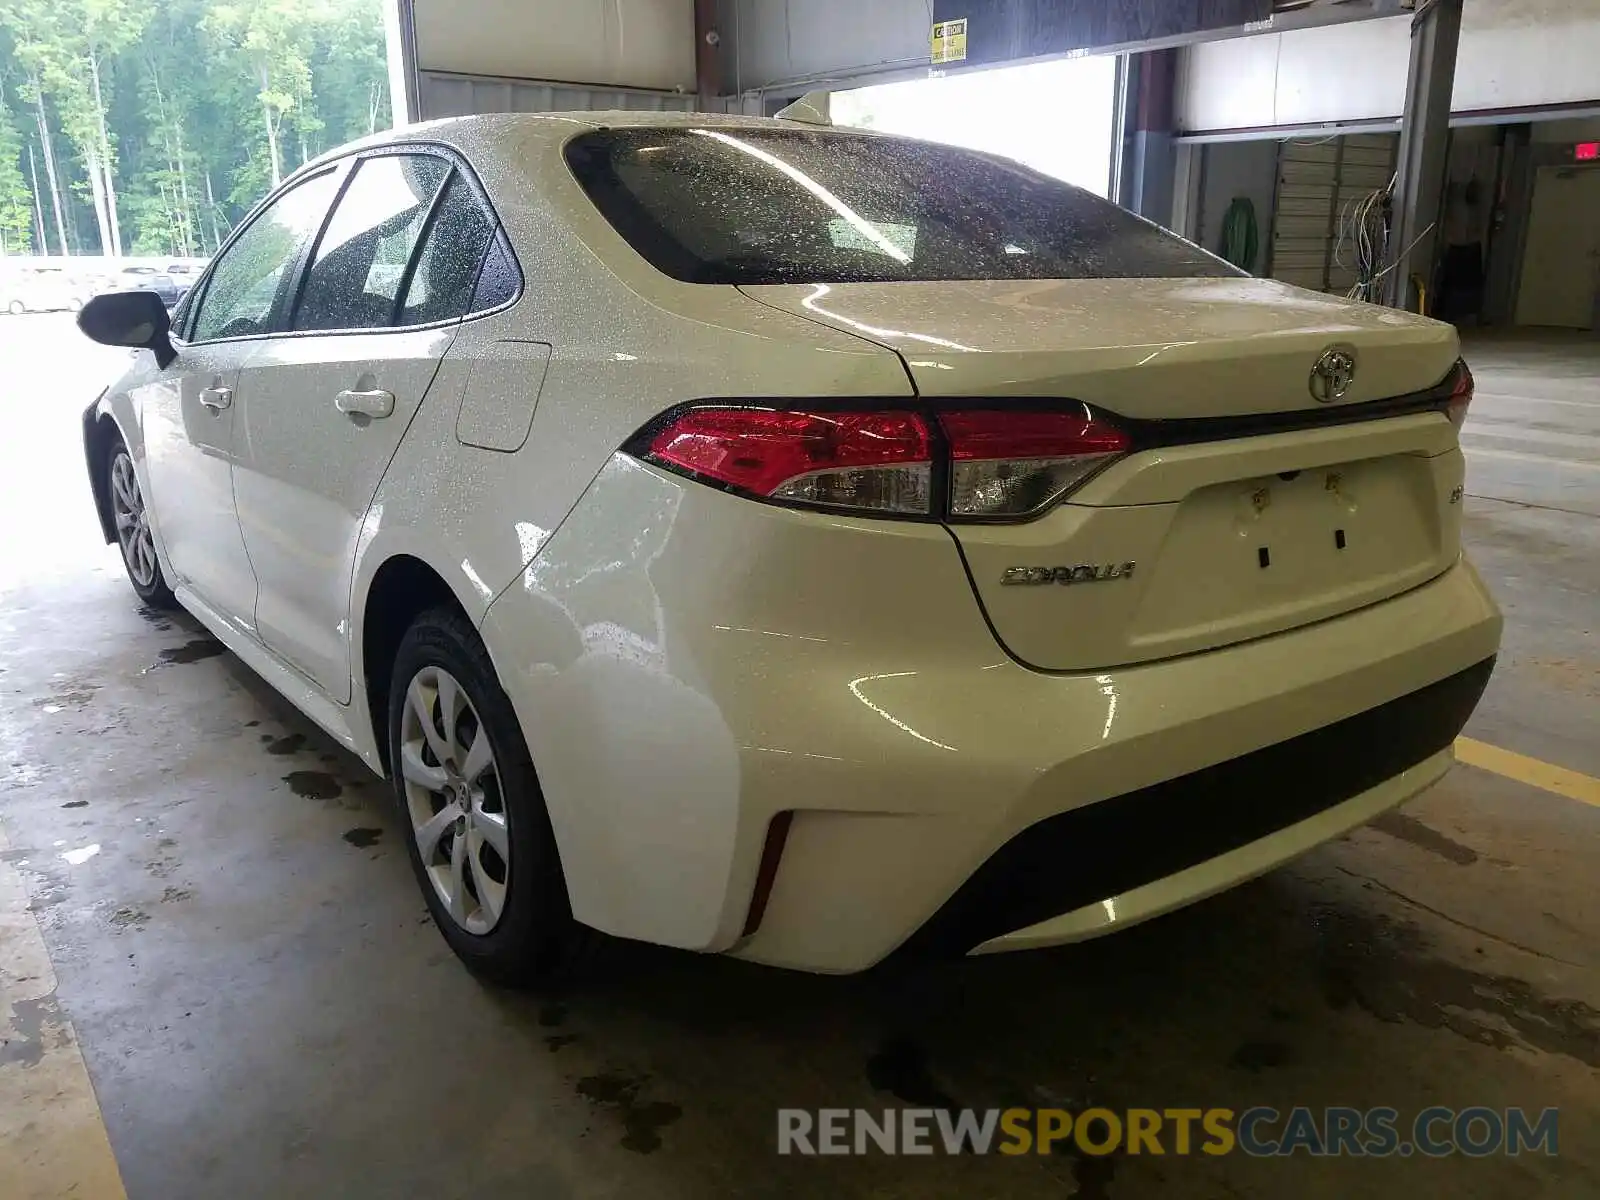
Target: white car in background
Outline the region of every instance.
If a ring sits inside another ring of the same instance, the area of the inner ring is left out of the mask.
[[[1125,927],[1256,875],[1399,804],[1439,779],[1492,668],[1502,620],[1459,545],[1463,463],[1456,432],[1473,388],[1449,325],[1255,279],[1104,200],[1001,159],[931,144],[779,121],[677,114],[477,116],[378,136],[303,167],[242,225],[170,320],[150,293],[98,297],[79,318],[91,337],[147,350],[84,416],[86,456],[103,527],[144,601],[182,604],[319,725],[393,782],[423,892],[446,939],[468,965],[502,980],[537,978],[562,968],[595,931],[814,971],[855,972],[898,950],[991,951],[1068,942]]]

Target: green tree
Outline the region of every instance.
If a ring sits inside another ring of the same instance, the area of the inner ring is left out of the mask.
[[[331,138],[324,149],[370,134],[391,124],[387,76],[386,48],[378,0],[330,0],[313,67],[318,104]]]
[[[10,110],[0,98],[0,254],[25,253],[33,252],[34,199],[32,191],[20,168],[23,151],[23,140]]]
[[[251,4],[214,4],[204,24],[217,40],[227,58],[256,85],[272,186],[276,187],[283,177],[281,134],[283,119],[311,91],[310,46],[314,16],[304,0],[258,0]]]
[[[233,224],[297,163],[389,124],[386,62],[379,0],[0,0],[0,61],[11,64],[0,79],[0,103],[16,115],[9,136],[0,121],[0,226],[26,202],[7,203],[8,187],[40,175],[35,203],[42,234],[62,252],[98,244],[108,254],[127,248],[144,254],[212,254]]]
[[[59,252],[64,255],[70,253],[66,222],[66,204],[56,158],[46,101],[47,83],[60,53],[58,32],[54,6],[46,0],[3,0],[0,4],[0,22],[11,37],[14,57],[23,74],[19,95],[33,109],[36,131],[50,192]]]

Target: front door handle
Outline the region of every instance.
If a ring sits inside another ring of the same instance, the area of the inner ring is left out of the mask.
[[[393,393],[386,390],[375,389],[371,390],[346,390],[339,392],[336,398],[336,409],[347,415],[363,415],[370,418],[381,418],[390,416],[394,412],[395,400]]]
[[[213,386],[202,389],[199,393],[199,402],[205,407],[216,413],[229,408],[233,399],[233,389],[223,386]]]

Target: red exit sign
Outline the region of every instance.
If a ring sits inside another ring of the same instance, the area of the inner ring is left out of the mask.
[[[1573,149],[1575,161],[1600,161],[1600,142],[1585,142],[1575,144]]]

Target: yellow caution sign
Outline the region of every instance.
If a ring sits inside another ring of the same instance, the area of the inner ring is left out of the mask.
[[[932,27],[931,44],[931,61],[934,66],[965,60],[967,56],[967,18],[935,22]]]

